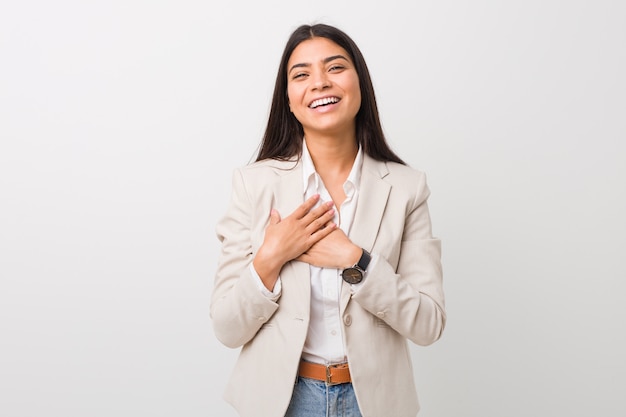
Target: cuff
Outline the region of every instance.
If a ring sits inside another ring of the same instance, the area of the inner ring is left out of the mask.
[[[265,286],[262,281],[260,277],[254,268],[251,262],[249,267],[252,279],[256,282],[257,286],[262,294],[271,300],[275,302],[278,300],[281,294],[282,288],[280,276],[279,276],[273,289],[273,291],[269,291]]]

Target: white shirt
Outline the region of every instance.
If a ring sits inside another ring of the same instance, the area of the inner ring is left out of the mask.
[[[343,340],[342,327],[339,308],[342,283],[341,270],[333,268],[319,268],[311,265],[311,303],[309,327],[302,355],[303,359],[312,362],[328,364],[346,362],[346,354]],[[346,198],[340,207],[336,208],[335,216],[333,220],[348,236],[356,211],[363,159],[362,151],[360,147],[349,175],[343,186]],[[316,171],[305,141],[303,141],[302,161],[303,165],[303,192],[305,200],[315,194],[320,194],[320,200],[318,204],[331,200],[330,194],[324,185],[322,179]],[[251,264],[250,269],[261,291],[267,296],[275,301],[280,297],[282,285],[279,277],[272,292],[267,290]]]
[[[342,327],[339,308],[342,283],[341,270],[333,268],[321,268],[310,265],[311,277],[311,306],[309,328],[302,355],[305,360],[318,363],[339,363],[347,361],[343,340]],[[333,221],[348,235],[352,224],[357,204],[362,164],[362,152],[360,147],[350,173],[343,186],[346,197],[341,206],[337,208]],[[316,171],[304,140],[302,153],[304,196],[305,200],[316,193],[320,193],[320,203],[331,200],[330,195],[319,175]]]

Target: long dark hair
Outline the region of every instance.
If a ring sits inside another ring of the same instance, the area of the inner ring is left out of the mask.
[[[301,42],[317,37],[327,38],[346,50],[353,62],[358,76],[361,94],[361,106],[355,118],[357,144],[361,146],[364,152],[376,160],[404,163],[389,147],[385,138],[380,121],[373,86],[366,63],[359,49],[353,40],[341,30],[325,24],[303,25],[295,30],[288,40],[283,53],[278,70],[268,122],[257,157],[257,161],[269,158],[283,160],[301,156],[303,131],[302,125],[290,111],[287,94],[287,65],[291,55],[295,49]]]

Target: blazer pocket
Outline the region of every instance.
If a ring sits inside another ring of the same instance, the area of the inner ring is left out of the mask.
[[[377,317],[375,317],[375,325],[378,327],[386,328],[390,329],[391,328],[386,322],[381,319]]]

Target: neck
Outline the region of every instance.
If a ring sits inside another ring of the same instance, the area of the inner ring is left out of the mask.
[[[327,174],[343,177],[348,175],[351,169],[358,152],[358,146],[354,135],[336,136],[315,134],[311,135],[305,132],[306,144],[317,172],[323,177]]]

